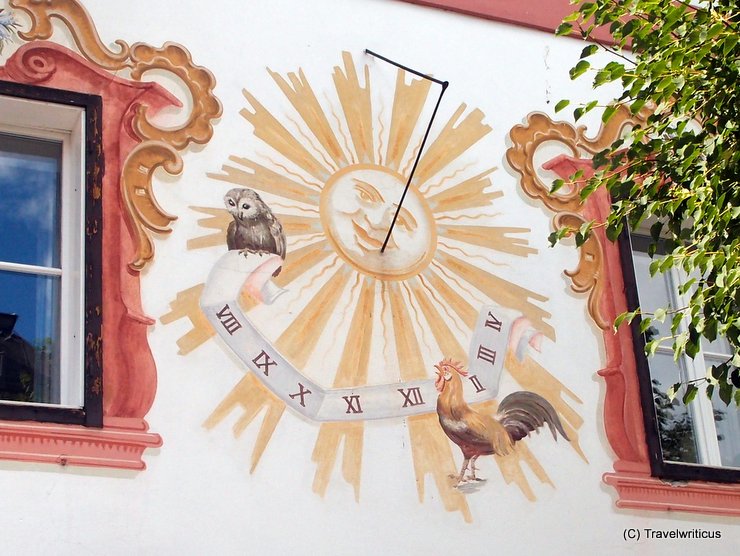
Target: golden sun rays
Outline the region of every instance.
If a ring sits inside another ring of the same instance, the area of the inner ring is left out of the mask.
[[[481,111],[461,104],[430,138],[417,167],[409,196],[406,220],[393,235],[403,253],[383,259],[373,250],[386,215],[376,217],[366,203],[383,201],[394,208],[423,135],[429,103],[430,83],[399,70],[386,91],[371,88],[372,71],[345,52],[331,75],[332,89],[319,100],[303,70],[283,76],[268,70],[292,115],[273,115],[251,92],[243,91],[248,105],[240,114],[252,126],[255,139],[273,153],[260,162],[232,154],[219,172],[207,174],[214,180],[259,191],[282,225],[289,245],[282,271],[273,281],[290,292],[268,308],[243,295],[242,308],[278,350],[299,370],[332,388],[430,378],[435,363],[443,356],[464,361],[481,303],[494,303],[525,315],[546,337],[555,338],[545,297],[499,276],[500,261],[537,253],[526,241],[527,228],[493,225],[496,219],[495,203],[504,193],[492,188],[491,176],[497,168],[466,159],[473,146],[491,131]],[[452,448],[432,413],[407,419],[419,498],[423,501],[426,475],[431,475],[445,507],[472,519],[464,494],[453,488],[447,475],[457,469]],[[338,457],[341,471],[359,501],[364,431],[363,422],[320,423],[312,458],[317,466],[312,490],[324,496]],[[256,467],[283,415],[284,404],[248,372],[204,423],[207,428],[215,427],[233,411],[242,412],[233,430],[237,437],[265,408],[250,468]],[[560,394],[567,392],[571,402],[580,402],[542,366],[512,361],[514,379],[551,399],[565,419],[574,447],[580,455],[577,431],[583,421]],[[214,335],[197,304],[202,284],[179,293],[162,323],[188,317],[194,328],[177,342],[184,356]],[[208,232],[187,242],[188,250],[223,246],[231,217],[223,207],[191,207],[203,216],[198,224]],[[535,497],[519,465],[525,462],[543,483],[550,480],[534,456],[523,449],[497,461],[507,482],[515,482],[528,498]],[[347,198],[356,194],[359,208],[345,208]],[[466,171],[477,164],[477,173]],[[385,107],[382,97],[393,103]]]

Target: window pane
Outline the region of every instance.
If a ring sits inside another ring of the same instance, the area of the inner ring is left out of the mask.
[[[674,384],[685,380],[685,371],[674,361],[673,354],[658,353],[648,359],[652,383],[652,391],[658,423],[664,460],[697,463],[698,459],[691,414],[688,409],[678,398],[670,401],[666,391]],[[649,271],[649,267],[652,260],[645,252],[634,250],[633,259],[641,309],[646,312],[652,312],[657,308],[671,306],[671,281],[669,275],[659,273],[651,277]],[[669,322],[661,323],[654,321],[645,333],[645,342],[661,337],[671,335]]]
[[[705,338],[701,338],[701,346],[704,351],[709,354],[722,355],[730,356],[732,354],[732,350],[727,339],[721,336],[710,342]],[[723,357],[720,362],[725,360],[729,357]]]
[[[671,287],[669,275],[659,273],[651,277],[649,271],[649,267],[652,260],[647,253],[635,251],[633,259],[641,310],[645,312],[653,312],[656,308],[672,306],[672,302],[669,293]],[[646,341],[666,336],[671,336],[670,327],[670,318],[663,323],[653,321],[647,332]]]
[[[29,264],[60,268],[60,223],[61,217],[60,178],[62,143],[0,133],[0,219],[2,226],[0,237],[0,261]]]
[[[656,354],[650,360],[650,366],[653,388],[652,388],[664,460],[692,463],[698,463],[697,449],[694,436],[693,420],[687,407],[676,397],[671,403],[666,393],[668,389],[672,385],[680,380],[679,368],[674,361],[672,355]]]
[[[59,326],[60,278],[0,271],[0,399],[42,403],[60,403],[60,339]]]
[[[718,398],[719,397],[715,391],[712,402],[722,465],[740,468],[740,411],[733,405],[728,406]]]

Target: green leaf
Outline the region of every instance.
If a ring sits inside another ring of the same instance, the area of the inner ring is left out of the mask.
[[[614,325],[614,331],[616,332],[620,325],[624,322],[629,324],[632,322],[639,312],[639,310],[629,312],[625,312],[619,315],[615,318]]]
[[[733,387],[731,383],[727,382],[720,382],[719,387],[719,396],[722,402],[729,406],[733,397]]]
[[[609,241],[616,242],[622,232],[623,228],[623,221],[621,220],[614,223],[609,223],[606,229],[606,236]]]
[[[590,56],[594,54],[598,51],[598,45],[592,44],[587,46],[582,50],[580,57],[582,59],[586,57]]]
[[[555,113],[559,112],[569,105],[570,104],[570,100],[564,99],[558,102],[555,106]]]
[[[606,83],[613,81],[612,77],[610,73],[602,69],[597,71],[596,75],[594,76],[593,87],[596,88]]]
[[[584,113],[586,113],[590,111],[598,105],[598,101],[597,101],[593,100],[595,101],[591,101],[585,105],[584,109]]]
[[[597,4],[593,2],[587,2],[582,4],[579,8],[580,15],[582,19],[588,19],[592,17],[598,8]]]
[[[722,50],[723,48],[723,53],[726,57],[733,50],[738,43],[740,36],[737,32],[733,34],[729,34],[723,41]]]
[[[660,342],[657,338],[656,340],[652,340],[646,343],[645,347],[645,351],[646,355],[651,356],[653,356],[656,352],[658,347],[659,347]]]
[[[675,361],[678,361],[680,356],[683,352],[683,351],[689,340],[688,333],[682,332],[676,336],[673,344],[674,358]]]
[[[711,342],[717,339],[718,328],[718,324],[716,320],[712,319],[707,321],[704,327],[703,334],[704,337]]]
[[[616,332],[624,321],[625,321],[627,313],[622,313],[616,317],[613,324],[613,328],[614,332]]]
[[[698,392],[698,388],[692,383],[688,384],[685,392],[683,396],[682,401],[687,406],[691,401],[693,401],[696,396]]]
[[[730,383],[734,386],[732,387],[736,388],[740,389],[740,368],[736,367],[734,367],[732,371],[730,373]]]
[[[692,278],[690,279],[684,283],[679,285],[678,290],[680,295],[684,295],[691,290],[691,289],[696,282],[696,278]]]
[[[669,86],[673,85],[673,80],[671,76],[667,76],[660,80],[660,81],[656,87],[656,92],[660,92],[665,90]]]
[[[660,260],[659,269],[660,273],[664,273],[671,268],[674,264],[674,257],[670,255],[666,255],[663,259]]]
[[[564,186],[565,183],[563,179],[559,178],[555,179],[553,182],[550,189],[550,194],[554,194],[555,193]]]
[[[633,115],[638,113],[645,106],[646,102],[644,99],[636,99],[630,106],[630,111]]]
[[[693,360],[700,351],[700,345],[698,332],[696,331],[695,327],[691,326],[689,328],[690,332],[689,334],[689,338],[685,345],[685,353]]]
[[[665,320],[666,314],[667,312],[665,308],[659,308],[655,310],[653,318],[659,322],[663,323]]]
[[[573,81],[575,79],[587,71],[591,66],[590,62],[586,60],[580,60],[569,72],[570,77]]]
[[[566,36],[572,33],[573,27],[571,23],[564,22],[558,26],[555,32],[556,36]]]
[[[608,123],[615,113],[617,108],[615,105],[610,105],[605,108],[605,109],[602,115],[601,119],[603,123]]]
[[[681,383],[676,383],[667,389],[666,394],[670,401],[673,401],[675,398],[677,393],[681,386]]]
[[[683,314],[679,312],[674,315],[672,321],[671,325],[671,329],[672,333],[676,333],[682,320],[683,320]]]
[[[569,228],[563,227],[550,234],[548,238],[551,247],[552,247],[565,237],[567,237],[571,232]]]

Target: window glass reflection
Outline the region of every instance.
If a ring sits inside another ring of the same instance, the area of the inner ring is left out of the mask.
[[[727,406],[719,397],[715,390],[712,400],[713,411],[722,465],[725,466],[740,468],[740,411],[733,405]]]
[[[694,463],[698,463],[698,458],[692,418],[688,408],[677,396],[672,402],[667,395],[667,390],[678,380],[679,372],[672,355],[664,354],[655,354],[650,361],[650,366],[652,382],[652,389],[659,429],[661,446],[664,460]]]
[[[644,252],[635,251],[633,260],[638,286],[641,310],[645,312],[652,312],[661,307],[669,307],[673,305],[669,293],[671,285],[669,275],[660,273],[650,277],[649,266],[653,260]],[[646,341],[672,335],[670,329],[670,318],[666,318],[663,323],[654,320],[651,324],[650,337],[646,338]]]
[[[673,384],[685,380],[686,370],[675,361],[672,352],[659,352],[647,359],[650,369],[653,396],[664,460],[691,463],[699,463],[692,416],[687,406],[677,396],[672,402],[666,392]],[[652,260],[642,249],[647,249],[647,242],[637,235],[634,242],[633,261],[641,309],[645,312],[651,312],[660,307],[671,307],[673,304],[671,292],[674,288],[669,274],[657,273],[650,277],[649,267]],[[644,334],[646,342],[662,337],[671,337],[670,317],[663,323],[654,320]]]
[[[2,226],[0,237],[0,261],[60,268],[60,217],[61,213],[60,178],[62,143],[0,133],[0,219]]]
[[[60,335],[59,326],[60,278],[0,271],[0,400],[43,403],[60,403]]]

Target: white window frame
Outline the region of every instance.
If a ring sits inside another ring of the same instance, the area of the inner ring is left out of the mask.
[[[35,275],[61,276],[60,301],[60,404],[0,401],[4,404],[31,405],[66,408],[84,408],[84,310],[85,288],[84,272],[85,212],[85,108],[61,104],[0,95],[0,132],[62,143],[61,177],[61,248],[59,268],[30,265],[0,261],[0,269]]]
[[[735,469],[722,463],[712,402],[701,391],[687,407],[692,420],[698,462],[679,462],[689,465],[694,465]],[[722,358],[725,354],[709,352],[701,346],[698,352],[693,359],[684,353],[677,365],[679,372],[679,380],[683,382],[705,378],[708,365],[705,359],[705,355],[718,359]],[[689,281],[689,277],[683,269],[673,267],[663,274],[657,273],[652,279],[662,278],[665,284],[671,305],[674,308],[687,306],[690,299],[690,291],[683,295],[679,294],[679,286]],[[673,351],[670,346],[661,344],[655,351],[660,354],[673,355]],[[688,332],[685,322],[680,322],[677,333]],[[634,244],[630,241],[632,254],[645,252],[635,249]],[[648,356],[648,368],[651,360]],[[638,291],[639,298],[639,283],[637,283]]]

